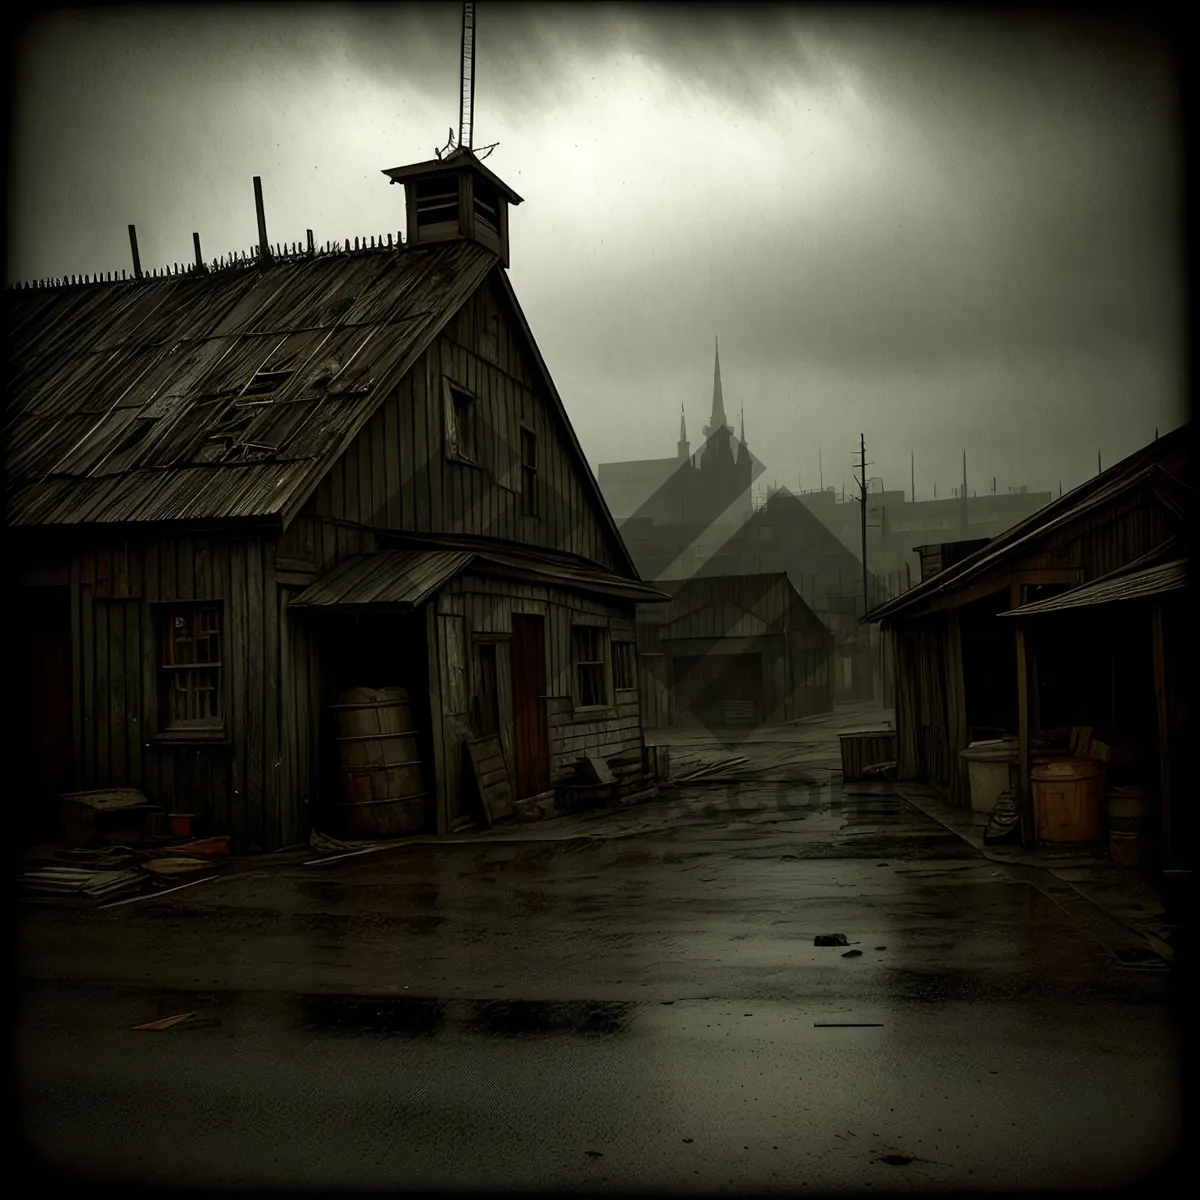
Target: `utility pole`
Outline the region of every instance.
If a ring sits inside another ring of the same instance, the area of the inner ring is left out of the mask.
[[[1098,474],[1102,473],[1101,453],[1098,449],[1097,458]]]
[[[860,457],[859,461],[860,475],[858,480],[860,491],[860,500],[862,571],[862,579],[864,606],[864,616],[869,607],[868,596],[867,541],[867,484],[866,469],[868,464],[865,458],[865,435],[860,434]]]
[[[969,493],[967,483],[967,476],[966,453],[964,448],[963,455],[963,483],[961,496],[963,501],[962,506],[962,512],[963,530],[965,536],[969,530]]]
[[[915,451],[910,451],[910,502],[915,503]]]
[[[819,447],[819,483],[821,492],[824,493],[823,480],[822,452]]]

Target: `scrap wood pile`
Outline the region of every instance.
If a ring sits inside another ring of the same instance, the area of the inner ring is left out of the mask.
[[[736,755],[706,763],[696,768],[688,768],[672,779],[673,784],[714,783],[724,783],[747,779],[756,775],[757,771],[749,766],[749,760],[744,756]]]
[[[116,900],[148,889],[173,887],[188,879],[216,873],[218,860],[228,854],[228,838],[212,838],[166,849],[144,850],[121,846],[111,846],[98,849],[73,849],[56,851],[57,862],[26,871],[20,877],[21,898],[32,901],[62,901],[84,904]]]

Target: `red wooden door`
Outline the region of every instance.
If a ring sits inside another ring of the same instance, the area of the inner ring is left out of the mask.
[[[546,677],[544,619],[537,616],[514,613],[511,646],[512,690],[514,717],[513,743],[514,759],[514,798],[523,799],[548,790],[550,785],[549,744],[545,697]]]

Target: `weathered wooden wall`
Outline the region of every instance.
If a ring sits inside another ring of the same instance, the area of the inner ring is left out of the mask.
[[[590,468],[578,460],[495,283],[482,287],[399,385],[322,482],[304,512],[371,527],[422,533],[454,533],[493,537],[573,553],[610,568],[617,564],[617,549],[582,473]],[[447,457],[444,378],[476,397],[476,465],[470,465]],[[521,426],[536,432],[538,461],[538,516],[522,515]]]
[[[169,811],[199,813],[219,832],[228,832],[242,849],[271,849],[303,837],[304,754],[284,752],[293,739],[281,717],[293,699],[291,656],[285,646],[291,634],[275,577],[275,544],[267,537],[161,535],[98,540],[62,550],[71,583],[73,663],[73,776],[76,787],[134,786]],[[155,604],[173,601],[217,601],[221,603],[225,731],[219,736],[187,741],[157,730],[158,645]]]
[[[552,779],[568,773],[579,756],[589,752],[605,758],[641,751],[643,744],[638,689],[611,691],[612,704],[605,709],[576,710],[571,627],[575,623],[598,624],[609,629],[611,641],[636,641],[632,602],[609,601],[559,588],[466,573],[448,584],[434,602],[440,629],[432,655],[436,657],[442,713],[441,739],[450,822],[465,816],[466,794],[462,786],[463,742],[473,734],[469,700],[478,685],[477,645],[485,641],[498,645],[497,661],[500,737],[511,772],[513,763],[511,669],[507,648],[514,612],[545,616],[546,625],[547,715],[549,728]],[[462,621],[464,680],[458,685],[452,675],[457,668],[444,621]]]

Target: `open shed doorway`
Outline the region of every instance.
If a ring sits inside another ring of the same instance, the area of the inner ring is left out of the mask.
[[[15,761],[16,794],[21,797],[17,819],[21,837],[26,845],[53,837],[58,830],[60,794],[70,788],[72,765],[72,731],[71,718],[72,678],[70,590],[64,587],[37,587],[18,590],[19,636],[16,647],[16,673],[13,694],[17,699],[17,745],[22,748]]]
[[[321,635],[321,659],[324,682],[320,737],[320,789],[316,827],[335,836],[341,837],[343,789],[336,714],[331,706],[347,691],[357,688],[405,688],[411,705],[426,788],[430,794],[427,824],[432,831],[435,818],[435,782],[431,715],[429,709],[429,686],[425,612],[399,615],[354,614],[334,617],[325,622]]]

